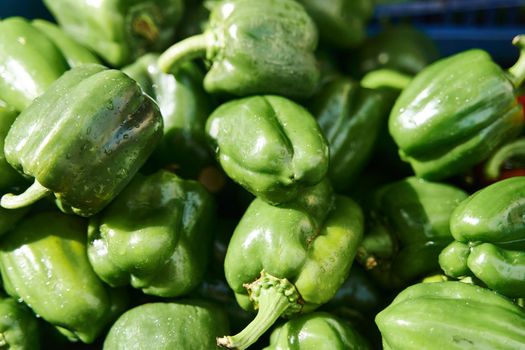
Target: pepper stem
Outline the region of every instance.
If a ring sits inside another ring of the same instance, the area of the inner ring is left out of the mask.
[[[522,84],[525,79],[525,35],[521,34],[513,38],[512,43],[515,46],[520,50],[520,54],[518,60],[513,66],[508,69],[509,77],[515,88],[517,88]]]
[[[160,56],[158,60],[158,65],[164,73],[169,73],[172,68],[185,61],[193,59],[193,58],[205,56],[209,44],[208,39],[209,35],[205,33],[201,34],[195,35],[178,42],[170,47],[164,52]]]
[[[378,69],[368,73],[362,78],[361,82],[361,86],[372,89],[383,88],[391,88],[397,90],[402,90],[413,80],[412,76],[394,70],[388,69]]]
[[[233,349],[244,350],[257,341],[259,337],[267,331],[280,316],[299,312],[302,306],[301,305],[299,294],[293,285],[287,279],[279,279],[267,274],[263,271],[260,278],[253,283],[247,286],[250,293],[250,297],[258,308],[258,312],[255,318],[240,332],[233,336],[226,336],[217,338],[217,346]]]
[[[9,193],[2,196],[0,200],[0,206],[1,206],[7,209],[15,209],[27,206],[37,201],[51,193],[49,189],[40,184],[36,179],[33,184],[22,193],[18,195],[13,194]]]

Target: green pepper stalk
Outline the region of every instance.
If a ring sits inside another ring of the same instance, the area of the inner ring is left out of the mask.
[[[257,94],[275,94],[293,97],[306,97],[313,93],[319,78],[319,71],[314,54],[317,44],[317,30],[313,21],[298,2],[291,0],[231,0],[221,2],[212,8],[208,28],[205,32],[185,39],[173,45],[159,57],[159,66],[166,74],[185,61],[204,56],[209,63],[210,69],[204,80],[204,89],[211,93],[224,93],[242,96]]]
[[[525,175],[525,139],[523,137],[512,141],[504,145],[490,156],[491,157],[483,164],[482,171],[483,181],[494,182],[509,177],[520,175]]]
[[[224,266],[226,278],[230,286],[235,292],[238,303],[246,310],[258,309],[257,316],[245,329],[236,335],[219,338],[218,344],[230,348],[245,349],[258,339],[281,316],[309,312],[330,300],[344,282],[348,274],[360,240],[362,236],[363,224],[362,212],[358,205],[349,198],[333,194],[329,181],[325,179],[320,183],[305,190],[293,201],[277,206],[273,206],[258,198],[251,203],[235,230],[228,247]]]

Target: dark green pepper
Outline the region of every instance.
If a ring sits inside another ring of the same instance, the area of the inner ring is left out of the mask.
[[[86,224],[82,218],[62,214],[58,212],[42,212],[27,218],[2,240],[0,248],[0,269],[4,286],[8,294],[24,302],[36,313],[73,341],[78,340],[87,343],[93,342],[106,326],[125,308],[126,298],[120,291],[111,289],[96,276],[87,258],[85,236]]]
[[[371,348],[365,339],[355,330],[352,327],[336,317],[327,313],[319,312],[303,315],[293,319],[278,327],[273,331],[270,340],[270,345],[263,350],[299,350],[320,349],[343,350],[367,350]]]
[[[49,194],[54,193],[62,210],[85,216],[93,215],[106,205],[123,189],[154,149],[162,134],[162,118],[155,102],[144,94],[136,82],[120,71],[107,69],[102,66],[93,64],[79,66],[67,72],[40,97],[18,116],[10,129],[5,141],[4,149],[7,161],[21,173],[35,178],[33,185],[20,195],[7,194],[2,197],[1,205],[6,208],[16,208],[26,206]]]
[[[292,315],[308,312],[329,301],[335,294],[347,277],[363,232],[363,216],[360,207],[349,198],[334,195],[327,179],[317,185],[305,190],[294,201],[278,206],[273,206],[258,198],[251,203],[235,230],[229,244],[224,265],[226,278],[230,286],[234,290],[238,302],[245,310],[258,309],[257,316],[245,329],[235,336],[228,336],[217,339],[220,345],[231,348],[245,349],[258,339],[280,316]]]
[[[205,57],[210,63],[210,69],[204,80],[204,89],[211,93],[226,93],[241,96],[256,94],[275,94],[293,97],[305,97],[313,93],[319,78],[319,72],[314,54],[317,44],[317,32],[315,24],[300,4],[292,0],[230,0],[220,2],[212,8],[208,28],[204,33],[187,38],[175,44],[160,56],[159,66],[165,73],[184,61],[198,57]]]
[[[34,314],[23,304],[19,303],[14,299],[6,297],[0,297],[0,348],[12,350],[36,350],[40,349],[40,338],[38,323]]]
[[[82,0],[45,0],[44,3],[54,16],[64,31],[84,45],[92,50],[113,66],[121,66],[131,62],[137,58],[148,52],[164,50],[174,39],[176,25],[182,16],[183,0],[127,0],[123,1],[103,0],[98,1]]]
[[[352,186],[355,179],[363,169],[372,153],[381,124],[386,121],[388,110],[388,101],[379,93],[373,90],[364,88],[357,83],[347,78],[339,77],[326,84],[320,92],[313,99],[310,109],[317,120],[324,135],[328,141],[330,152],[330,159],[328,175],[335,189],[339,191],[345,190]]]
[[[150,54],[140,58],[131,66],[125,67],[123,71],[138,82],[145,91],[156,100],[163,117],[164,125],[164,135],[152,157],[157,166],[166,167],[183,177],[196,179],[205,175],[207,169],[215,164],[214,156],[207,142],[205,134],[205,126],[206,120],[213,110],[214,104],[211,98],[202,88],[203,75],[198,67],[190,62],[185,62],[179,69],[168,74],[161,72],[157,65],[158,55]]]
[[[271,203],[281,203],[294,199],[302,188],[314,185],[322,180],[328,169],[329,151],[324,137],[312,115],[300,105],[280,96],[254,96],[228,102],[216,109],[207,120],[206,131],[215,147],[218,159],[226,174],[253,194]]]
[[[449,227],[449,221],[453,211],[467,196],[465,192],[458,188],[447,184],[430,182],[413,177],[405,179],[388,184],[380,188],[373,193],[373,198],[370,208],[370,219],[368,228],[358,252],[358,261],[373,274],[374,278],[385,288],[398,288],[403,287],[426,274],[439,270],[438,257],[442,249],[453,240]]]
[[[166,350],[181,349],[201,350],[220,349],[215,343],[215,337],[228,331],[228,318],[222,309],[208,302],[192,300],[164,303],[159,302],[143,304],[127,311],[114,323],[104,341],[104,350],[141,350],[145,349]]]
[[[0,20],[0,98],[19,111],[23,111],[37,97],[44,93],[46,89],[68,69],[68,65],[60,51],[46,35],[42,33],[25,19],[17,17]]]
[[[517,36],[512,42],[521,49],[521,54],[516,64],[507,71],[502,70],[485,51],[474,49],[463,52],[440,60],[422,70],[402,92],[391,112],[389,123],[389,129],[400,150],[401,157],[411,165],[417,176],[431,180],[440,180],[460,173],[489,157],[492,152],[505,142],[519,135],[524,123],[522,107],[516,101],[514,90],[519,87],[525,78],[525,36]]]
[[[445,273],[450,276],[459,278],[465,276],[473,275],[490,288],[509,297],[525,297],[525,226],[524,222],[525,212],[525,176],[519,176],[497,182],[475,193],[465,200],[456,208],[451,217],[450,224],[452,234],[456,240],[444,249],[439,256],[440,265]]]
[[[472,349],[481,350],[512,350],[525,348],[525,313],[523,309],[509,300],[494,292],[478,286],[460,282],[448,281],[450,282],[423,283],[412,286],[400,293],[389,306],[376,316],[376,322],[383,337],[383,348],[390,350],[433,350],[437,349],[458,350]]]
[[[354,47],[363,41],[366,36],[366,32],[367,22],[372,16],[374,4],[372,0],[333,0],[328,2],[323,0],[299,0],[318,27],[321,41],[340,48],[345,48]]]
[[[88,255],[93,268],[100,278],[112,286],[123,286],[129,284],[147,294],[165,297],[175,297],[189,292],[201,282],[206,268],[212,241],[211,231],[214,219],[214,210],[213,199],[199,183],[191,180],[183,180],[168,171],[162,170],[148,176],[137,174],[133,180],[115,200],[102,212],[91,219],[88,231]]]

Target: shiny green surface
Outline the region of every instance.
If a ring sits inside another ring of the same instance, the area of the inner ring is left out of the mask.
[[[172,43],[174,39],[176,25],[182,16],[183,10],[183,0],[102,0],[98,1],[82,0],[44,0],[44,3],[67,34],[96,53],[112,66],[122,66],[131,62],[145,53],[162,50]]]
[[[68,65],[58,48],[42,33],[25,19],[18,17],[11,17],[0,21],[0,98],[20,112],[29,106],[34,99],[44,93],[46,89],[68,69]]]
[[[95,274],[87,258],[85,238],[86,225],[83,219],[73,216],[69,216],[56,212],[44,212],[28,217],[9,234],[5,236],[0,247],[0,268],[5,289],[9,295],[22,301],[46,321],[54,325],[62,333],[70,339],[89,343],[99,336],[104,328],[124,307],[125,301],[120,291],[110,289]]]
[[[371,349],[364,338],[354,329],[343,321],[327,313],[319,312],[315,312],[297,317],[274,329],[271,335],[270,344],[265,350],[307,350],[311,349],[326,350],[366,350]]]
[[[0,100],[0,190],[4,191],[15,186],[24,184],[24,179],[7,161],[4,152],[4,145],[6,136],[11,126],[15,120],[18,114],[15,110]]]
[[[307,110],[290,100],[279,96],[254,96],[228,102],[217,108],[207,120],[206,131],[215,147],[221,165],[227,175],[253,194],[271,203],[279,203],[293,200],[303,188],[320,183],[328,170],[329,154],[328,146],[322,133],[314,118]]]
[[[205,90],[210,93],[223,93],[244,96],[255,94],[277,94],[292,97],[306,97],[313,93],[319,78],[319,72],[313,52],[317,46],[317,30],[315,24],[300,4],[292,0],[233,0],[220,2],[212,9],[207,30],[202,34],[191,37],[177,43],[161,55],[159,62],[161,69],[167,72],[184,61],[199,57],[208,60],[210,68],[204,80]]]
[[[188,300],[166,303],[155,302],[141,305],[129,310],[120,317],[111,328],[104,342],[103,350],[140,350],[153,348],[157,350],[189,349],[194,350],[204,350],[217,349],[215,337],[228,332],[228,319],[223,310],[217,306],[210,303]]]
[[[0,348],[12,350],[36,350],[40,349],[39,330],[37,320],[34,314],[24,305],[11,298],[5,297],[0,297]]]
[[[399,294],[390,305],[376,316],[376,322],[383,337],[383,344],[386,349],[397,350],[443,349],[458,350],[472,349],[481,350],[510,350],[525,348],[525,314],[524,310],[507,299],[492,291],[476,286],[460,282],[438,282],[417,284],[408,288]]]
[[[154,149],[162,133],[162,119],[156,104],[142,92],[137,83],[119,71],[106,69],[102,65],[82,65],[67,72],[15,120],[5,140],[5,152],[7,161],[20,172],[35,178],[36,184],[54,193],[62,210],[70,211],[83,216],[90,216],[101,210],[106,205],[123,189]],[[39,198],[35,197],[21,204],[26,205]]]
[[[214,210],[213,199],[200,184],[194,181],[184,180],[167,171],[162,170],[148,176],[136,175],[134,179],[116,199],[99,215],[91,219],[88,231],[88,256],[95,271],[101,279],[113,286],[121,286],[129,284],[147,294],[165,297],[174,297],[188,293],[201,282],[207,266],[212,240],[212,229],[214,222]]]

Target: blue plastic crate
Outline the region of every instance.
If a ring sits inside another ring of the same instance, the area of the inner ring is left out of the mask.
[[[434,39],[443,55],[450,55],[471,48],[480,48],[489,52],[497,62],[505,66],[510,65],[518,58],[518,50],[512,46],[511,41],[514,36],[525,32],[525,0],[430,0],[428,1],[413,1],[400,3],[384,4],[376,6],[373,23],[370,28],[372,32],[378,31],[382,22],[389,22],[393,23],[404,22],[411,23],[425,32]]]
[[[0,17],[3,18],[14,16],[21,16],[32,19],[37,18],[42,18],[50,20],[52,19],[52,17],[48,10],[45,7],[42,0],[0,0]]]

